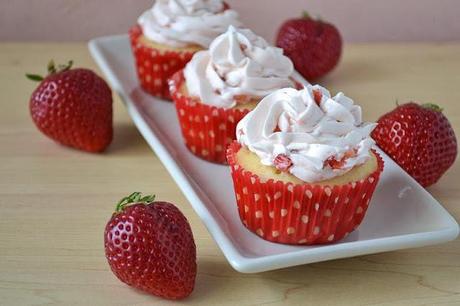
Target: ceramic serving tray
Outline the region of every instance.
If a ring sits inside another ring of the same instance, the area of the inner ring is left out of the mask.
[[[271,243],[261,239],[243,226],[238,215],[229,168],[201,160],[188,151],[183,143],[173,103],[154,98],[146,93],[139,87],[127,35],[96,38],[89,42],[89,49],[114,91],[118,93],[124,102],[133,121],[147,142],[165,166],[207,228],[229,262],[235,269],[241,272],[251,273],[340,258],[440,243],[455,239],[459,231],[458,225],[449,213],[423,188],[385,154],[379,151],[385,161],[385,168],[369,207],[367,214],[359,228],[344,239],[334,244],[318,246],[294,246]]]

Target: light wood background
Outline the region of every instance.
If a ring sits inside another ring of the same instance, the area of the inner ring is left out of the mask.
[[[57,145],[39,133],[34,126],[28,113],[28,99],[36,84],[25,80],[24,72],[44,72],[47,61],[51,58],[61,62],[71,58],[80,66],[97,69],[84,44],[4,43],[0,45],[0,305],[168,305],[172,303],[132,289],[117,280],[110,271],[104,256],[103,231],[118,199],[132,191],[155,192],[158,198],[176,203],[189,219],[196,239],[198,258],[198,273],[195,291],[189,299],[178,303],[186,305],[423,305],[460,305],[460,240],[440,245],[371,255],[294,267],[260,274],[240,274],[231,268],[203,225],[165,169],[135,129],[118,97],[114,95],[115,127],[115,140],[106,154],[88,154]],[[460,44],[408,44],[391,45],[377,44],[373,45],[347,45],[340,67],[321,82],[335,92],[341,89],[363,106],[366,120],[374,120],[394,107],[396,101],[403,102],[413,99],[423,102],[436,102],[443,106],[456,131],[460,137]],[[458,161],[440,182],[428,189],[456,219],[460,220],[460,165]]]

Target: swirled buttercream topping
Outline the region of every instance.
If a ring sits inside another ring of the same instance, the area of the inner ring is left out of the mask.
[[[256,35],[248,29],[240,29],[230,26],[226,32],[215,39],[211,44],[209,50],[197,52],[184,70],[187,88],[191,96],[199,97],[203,103],[225,108],[230,108],[239,103],[247,103],[249,98],[262,98],[277,89],[294,86],[292,79],[293,65],[290,59],[283,55],[282,49],[271,46],[262,38]]]
[[[301,90],[287,88],[279,90],[269,95],[262,100],[253,111],[240,121],[237,127],[237,136],[238,142],[259,156],[262,164],[276,167],[281,171],[286,171],[306,182],[314,182],[326,180],[344,174],[353,168],[366,162],[370,157],[370,150],[374,143],[370,135],[376,124],[362,122],[361,108],[341,92],[332,97],[326,89],[317,85],[313,86],[309,85]]]
[[[226,9],[223,1],[219,0],[157,0],[151,9],[144,12],[138,19],[138,23],[141,27],[145,36],[152,41],[174,47],[182,47],[190,45],[198,45],[207,49],[214,38],[226,31],[229,25],[239,26],[238,15],[236,11],[230,9]]]

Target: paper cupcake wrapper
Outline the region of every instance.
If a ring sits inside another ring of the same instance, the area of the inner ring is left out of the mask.
[[[184,67],[191,59],[194,53],[195,52],[182,51],[161,50],[147,46],[139,42],[139,38],[142,34],[141,26],[137,25],[130,29],[129,33],[131,45],[135,60],[136,71],[142,88],[152,95],[170,100],[171,99],[169,91],[168,80],[173,74]]]
[[[229,109],[219,108],[202,103],[196,99],[182,94],[179,90],[184,81],[183,71],[178,71],[170,80],[170,90],[172,98],[175,103],[177,114],[185,144],[190,151],[200,158],[217,163],[226,164],[226,147],[236,139],[236,127],[238,123],[250,110]]]
[[[357,228],[363,219],[383,168],[383,161],[377,153],[373,152],[377,157],[378,163],[378,169],[363,180],[338,186],[321,186],[317,185],[285,183],[271,179],[267,181],[262,180],[255,174],[242,168],[236,160],[236,154],[241,147],[239,143],[234,142],[228,147],[227,156],[231,171],[239,214],[243,224],[250,230],[264,239],[274,242],[289,244],[322,244],[334,242],[341,239]]]

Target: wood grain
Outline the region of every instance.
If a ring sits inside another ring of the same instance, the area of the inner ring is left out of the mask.
[[[103,252],[103,229],[117,200],[131,191],[155,192],[159,198],[177,203],[190,221],[194,232],[198,253],[198,274],[196,288],[192,296],[179,304],[196,305],[403,305],[460,305],[460,240],[435,246],[384,253],[307,265],[257,274],[241,274],[231,268],[203,225],[165,169],[135,129],[119,99],[115,95],[115,139],[109,150],[102,155],[86,154],[57,145],[40,134],[33,125],[28,114],[28,99],[35,85],[24,78],[24,72],[44,72],[47,61],[51,58],[61,62],[71,58],[80,66],[97,69],[84,44],[61,44],[1,43],[0,51],[0,305],[98,304],[113,305],[167,305],[172,303],[129,288],[117,280],[109,270]],[[333,91],[342,90],[362,105],[366,120],[376,120],[379,115],[393,108],[396,102],[414,100],[441,103],[460,137],[460,44],[403,44],[347,45],[340,67],[321,82]],[[438,184],[428,189],[458,220],[460,216],[460,165],[458,161]]]

